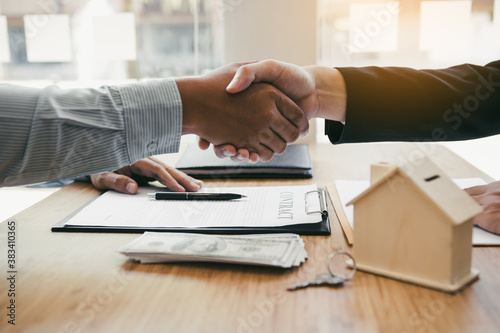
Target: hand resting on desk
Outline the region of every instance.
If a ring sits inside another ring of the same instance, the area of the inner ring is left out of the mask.
[[[177,192],[182,192],[189,191],[196,192],[202,187],[203,183],[202,181],[195,179],[176,169],[167,165],[156,159],[150,157],[138,161],[132,165],[126,166],[113,172],[108,172],[90,175],[91,182],[97,189],[104,190],[110,189],[129,194],[136,194],[139,185],[144,185],[151,181],[157,180],[162,184],[166,186],[171,190]]]

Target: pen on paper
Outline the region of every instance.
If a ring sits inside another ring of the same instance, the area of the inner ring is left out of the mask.
[[[233,193],[204,193],[182,192],[156,192],[154,193],[148,193],[148,198],[156,200],[230,200],[244,198],[247,196]]]

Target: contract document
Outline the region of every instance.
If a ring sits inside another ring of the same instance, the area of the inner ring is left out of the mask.
[[[326,209],[323,205],[322,191],[313,185],[286,186],[233,187],[211,188],[203,188],[199,193],[232,193],[245,195],[245,198],[230,200],[156,200],[148,198],[147,194],[163,190],[159,188],[149,187],[140,188],[136,195],[129,195],[111,191],[105,192],[63,223],[62,229],[79,228],[97,228],[153,230],[178,228],[185,229],[208,228],[268,228],[299,225],[303,227],[309,225],[311,230],[310,234],[315,234],[314,230],[321,224],[328,222]]]

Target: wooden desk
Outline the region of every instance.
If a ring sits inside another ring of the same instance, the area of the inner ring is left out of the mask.
[[[1,300],[0,331],[43,332],[319,332],[498,332],[500,325],[500,248],[473,248],[473,266],[480,270],[480,279],[456,296],[360,272],[344,288],[315,287],[288,293],[285,288],[291,283],[308,280],[325,271],[324,261],[333,250],[349,248],[330,205],[332,236],[303,236],[310,259],[300,267],[289,270],[220,264],[166,264],[142,265],[129,261],[115,250],[138,236],[134,234],[52,233],[49,228],[98,194],[89,184],[76,183],[66,187],[44,200],[10,219],[17,223],[16,327],[7,324],[8,286],[6,278],[6,222],[1,224],[2,242],[0,257],[2,270],[0,294]],[[311,145],[314,170],[313,180],[239,181],[207,181],[206,186],[263,184],[276,185],[316,183],[322,187],[336,179],[368,179],[370,162],[382,161],[402,161],[409,156],[416,157],[425,151],[452,177],[481,177],[490,182],[489,177],[441,146],[406,144],[360,144],[354,145]]]

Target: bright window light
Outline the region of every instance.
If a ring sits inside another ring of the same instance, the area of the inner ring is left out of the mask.
[[[350,5],[349,28],[349,46],[350,52],[384,52],[397,50],[398,30],[399,2],[383,2],[381,3],[362,3]]]
[[[439,49],[441,50],[446,48],[448,52],[455,52],[465,48],[469,45],[472,1],[423,1],[421,4],[421,13],[420,20],[421,24],[420,35],[420,50],[426,51]]]
[[[0,16],[0,62],[10,62],[11,60],[10,55],[10,51],[8,33],[7,24],[7,20],[5,16]]]
[[[135,17],[133,13],[119,13],[114,15],[93,17],[94,56],[98,59],[113,60],[127,60],[132,61],[137,59],[136,32]]]
[[[494,5],[493,23],[494,27],[494,33],[493,31],[495,45],[493,45],[499,49],[500,49],[500,0],[495,0]]]
[[[24,15],[24,22],[25,33],[27,53],[27,58],[29,62],[68,62],[72,60],[70,32],[69,15],[62,14],[60,15]]]

